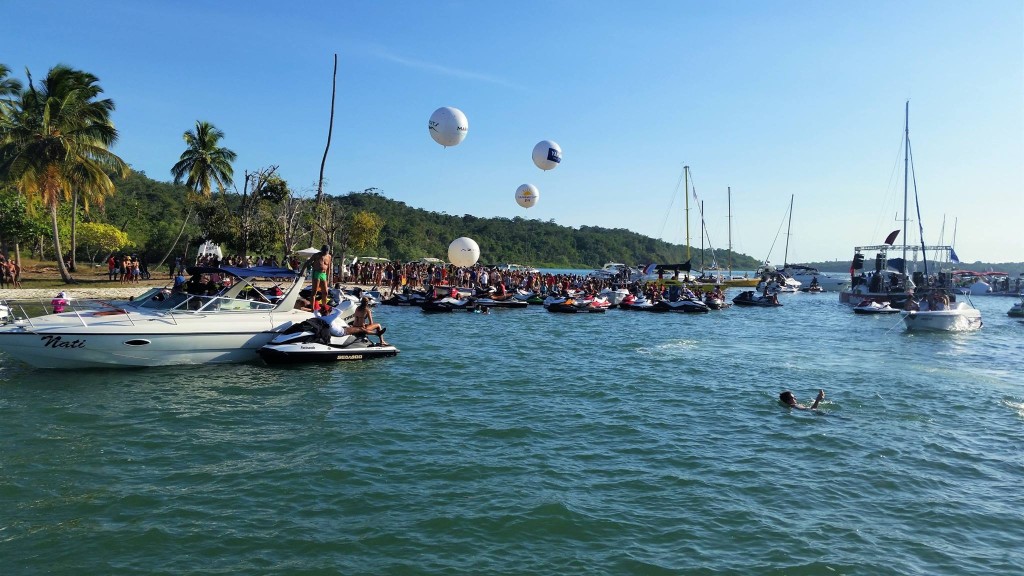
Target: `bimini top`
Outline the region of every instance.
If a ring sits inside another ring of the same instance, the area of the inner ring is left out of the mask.
[[[227,266],[218,267],[202,266],[191,266],[187,268],[187,273],[191,275],[197,274],[221,274],[226,273],[241,278],[294,278],[300,275],[300,272],[286,268],[265,266],[246,268]]]

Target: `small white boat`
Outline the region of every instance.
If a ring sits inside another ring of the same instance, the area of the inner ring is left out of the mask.
[[[920,310],[904,312],[903,320],[908,331],[928,331],[947,332],[979,330],[983,324],[980,311],[965,302],[952,302],[948,308],[937,310]]]

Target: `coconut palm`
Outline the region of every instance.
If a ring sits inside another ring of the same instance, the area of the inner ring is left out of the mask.
[[[185,131],[183,138],[187,145],[186,150],[180,155],[179,160],[170,170],[176,184],[181,184],[183,180],[186,186],[197,195],[207,198],[211,197],[211,184],[215,183],[222,194],[233,179],[233,168],[231,164],[236,158],[236,152],[218,145],[225,134],[209,122],[196,120],[195,130]],[[156,267],[160,268],[173,252],[185,229],[193,213],[195,200],[189,196],[186,200],[188,210],[179,233],[170,250]]]
[[[216,183],[222,193],[232,181],[233,175],[232,163],[236,158],[236,153],[219,145],[220,140],[224,137],[224,133],[209,122],[197,121],[194,130],[186,131],[183,136],[187,147],[171,170],[175,184],[181,184],[183,179],[189,189],[206,197],[211,196],[211,183]]]
[[[58,268],[64,281],[70,283],[73,279],[64,262],[59,236],[57,214],[60,205],[78,192],[98,203],[116,190],[108,173],[125,175],[129,169],[123,160],[108,149],[117,140],[117,132],[109,118],[115,104],[109,99],[97,99],[103,91],[94,75],[59,64],[51,69],[38,86],[34,85],[30,73],[26,87],[9,102],[6,118],[0,125],[0,179],[8,180],[33,203],[42,205],[50,212],[54,246]]]

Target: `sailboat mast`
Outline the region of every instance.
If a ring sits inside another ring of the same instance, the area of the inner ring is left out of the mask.
[[[909,99],[905,106],[905,156],[904,161],[905,165],[904,176],[904,193],[903,242],[903,251],[902,255],[903,261],[903,272],[905,279],[908,275],[907,256],[907,222],[908,200],[909,151]]]
[[[704,227],[703,210],[704,204],[702,200],[700,203],[700,210],[702,226],[702,232],[701,239],[702,243],[701,258],[701,264],[702,276],[704,271],[705,266],[704,251],[705,253],[704,242],[705,235],[704,232]]]
[[[728,220],[728,241],[729,245],[728,266],[730,277],[731,279],[732,273],[732,269],[731,258],[732,254],[731,227],[731,187],[727,187],[727,192]]]
[[[685,206],[686,232],[686,251],[687,261],[690,261],[691,256],[690,251],[690,241],[689,218],[689,167],[684,164],[684,176],[685,182],[684,186]]]
[[[788,266],[788,247],[791,228],[793,201],[794,196],[795,195],[791,194],[791,202],[789,208],[789,218],[787,226],[787,237],[785,249],[784,254],[784,261],[783,270]]]

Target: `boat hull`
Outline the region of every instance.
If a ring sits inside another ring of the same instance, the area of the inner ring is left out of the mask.
[[[74,312],[33,319],[34,325],[22,324],[5,326],[0,332],[0,349],[12,358],[36,367],[58,369],[136,367],[244,363],[258,360],[257,350],[275,337],[284,329],[311,316],[308,312],[293,311],[276,314],[247,314],[232,318],[209,318],[202,314],[178,314],[162,316],[132,313],[98,319],[84,326]]]
[[[905,312],[903,318],[907,331],[948,332],[973,331],[981,328],[983,323],[980,312],[976,309],[964,307],[951,310],[921,311],[913,311]]]
[[[399,350],[393,346],[370,346],[348,347],[341,348],[328,345],[303,343],[304,344],[288,344],[277,346],[271,344],[261,347],[258,352],[259,356],[268,364],[292,364],[329,363],[345,361],[357,361],[397,356]]]

